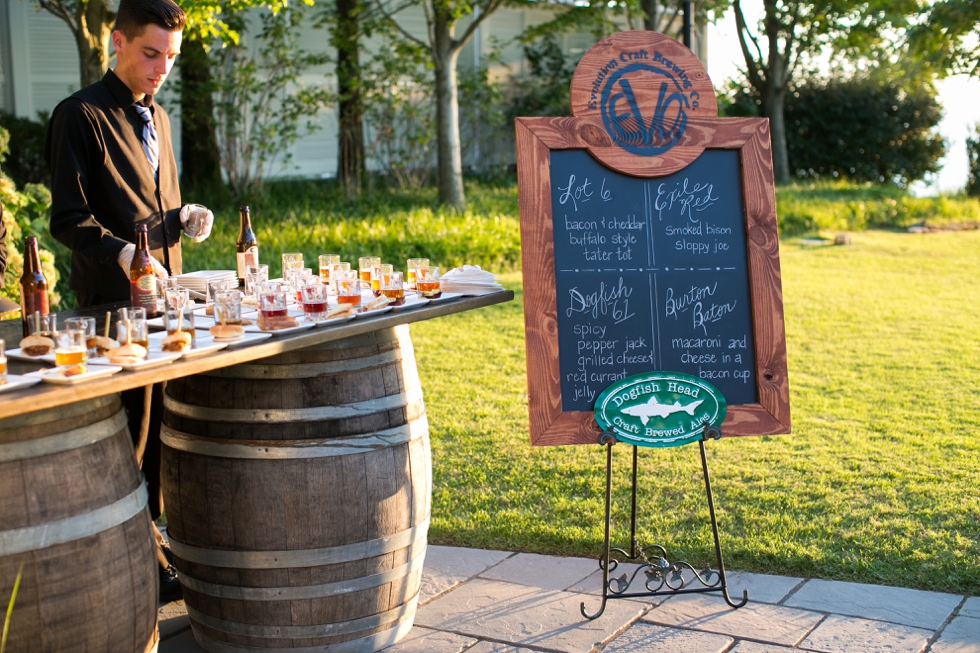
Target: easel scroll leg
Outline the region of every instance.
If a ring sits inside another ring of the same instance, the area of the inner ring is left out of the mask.
[[[721,435],[720,428],[706,425],[703,436],[699,443],[707,498],[712,530],[723,596],[727,604],[734,608],[740,608],[748,602],[748,591],[743,589],[743,598],[737,605],[731,598],[728,590],[727,577],[724,565],[712,495],[704,441],[709,438],[719,439]]]
[[[612,448],[616,441],[610,433],[602,433],[599,438],[599,444],[606,444],[606,471],[604,539],[603,556],[600,560],[600,566],[603,572],[601,605],[596,613],[590,615],[586,610],[584,602],[581,603],[580,609],[583,616],[588,619],[592,620],[597,618],[603,614],[608,600],[608,590],[610,555],[610,530],[611,508],[611,477],[612,471],[611,466]]]

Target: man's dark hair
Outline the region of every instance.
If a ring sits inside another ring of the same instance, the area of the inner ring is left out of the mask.
[[[115,25],[115,29],[123,33],[127,40],[131,40],[141,34],[147,25],[153,24],[169,31],[182,30],[186,21],[186,13],[172,0],[120,0]]]

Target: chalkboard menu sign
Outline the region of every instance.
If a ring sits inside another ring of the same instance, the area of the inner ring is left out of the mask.
[[[701,63],[678,42],[653,32],[626,32],[604,39],[584,56],[571,83],[573,118],[518,118],[517,131],[531,432],[533,444],[595,443],[598,430],[591,412],[601,390],[627,376],[652,371],[682,372],[708,381],[723,392],[730,408],[722,430],[727,435],[789,433],[789,406],[768,122],[763,119],[717,118],[713,90]]]

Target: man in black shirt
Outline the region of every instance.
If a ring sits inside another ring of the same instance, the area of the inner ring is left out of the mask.
[[[213,219],[210,211],[194,232],[184,227],[188,217],[187,206],[182,207],[168,115],[153,99],[169,74],[179,52],[186,15],[172,0],[121,0],[112,37],[117,65],[98,82],[79,91],[58,105],[50,120],[45,150],[52,178],[51,234],[72,251],[69,283],[82,307],[130,300],[129,267],[134,255],[137,225],[148,225],[148,241],[157,276],[181,273],[181,232],[198,242],[209,236]],[[147,439],[142,465],[147,480],[152,517],[160,516],[159,465],[159,434],[162,411],[162,393],[160,385],[121,393],[135,440],[143,429]],[[161,566],[161,598],[168,601],[181,598],[174,569],[168,565],[162,548],[159,555]]]

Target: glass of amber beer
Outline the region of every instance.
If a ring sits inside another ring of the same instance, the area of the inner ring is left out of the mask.
[[[395,306],[401,305],[405,303],[405,291],[403,281],[403,274],[399,271],[390,271],[381,274],[380,285],[380,292],[385,296],[391,300],[391,304]]]
[[[71,318],[66,321],[65,329],[58,333],[56,340],[55,355],[55,361],[57,366],[75,366],[83,364],[86,360],[87,356],[86,330],[83,322],[78,318]]]
[[[146,312],[144,308],[123,308],[117,312],[118,317],[117,328],[117,340],[122,344],[129,342],[148,347],[148,327],[147,323]]]
[[[372,256],[367,257],[359,257],[358,264],[360,278],[364,285],[369,286],[372,278],[372,271],[374,266],[382,264],[380,257]]]
[[[350,271],[344,272],[337,272],[336,285],[338,303],[347,303],[355,306],[359,306],[361,297],[361,280],[357,272]]]
[[[318,256],[319,270],[319,276],[322,283],[326,284],[330,282],[331,278],[331,271],[334,263],[338,263],[342,260],[339,254],[326,254]]]
[[[419,295],[428,298],[435,298],[441,296],[440,281],[440,271],[438,266],[423,266],[416,269],[416,289]]]
[[[407,260],[405,280],[410,289],[415,289],[416,277],[416,271],[418,267],[429,266],[429,259],[425,258],[411,258]]]

